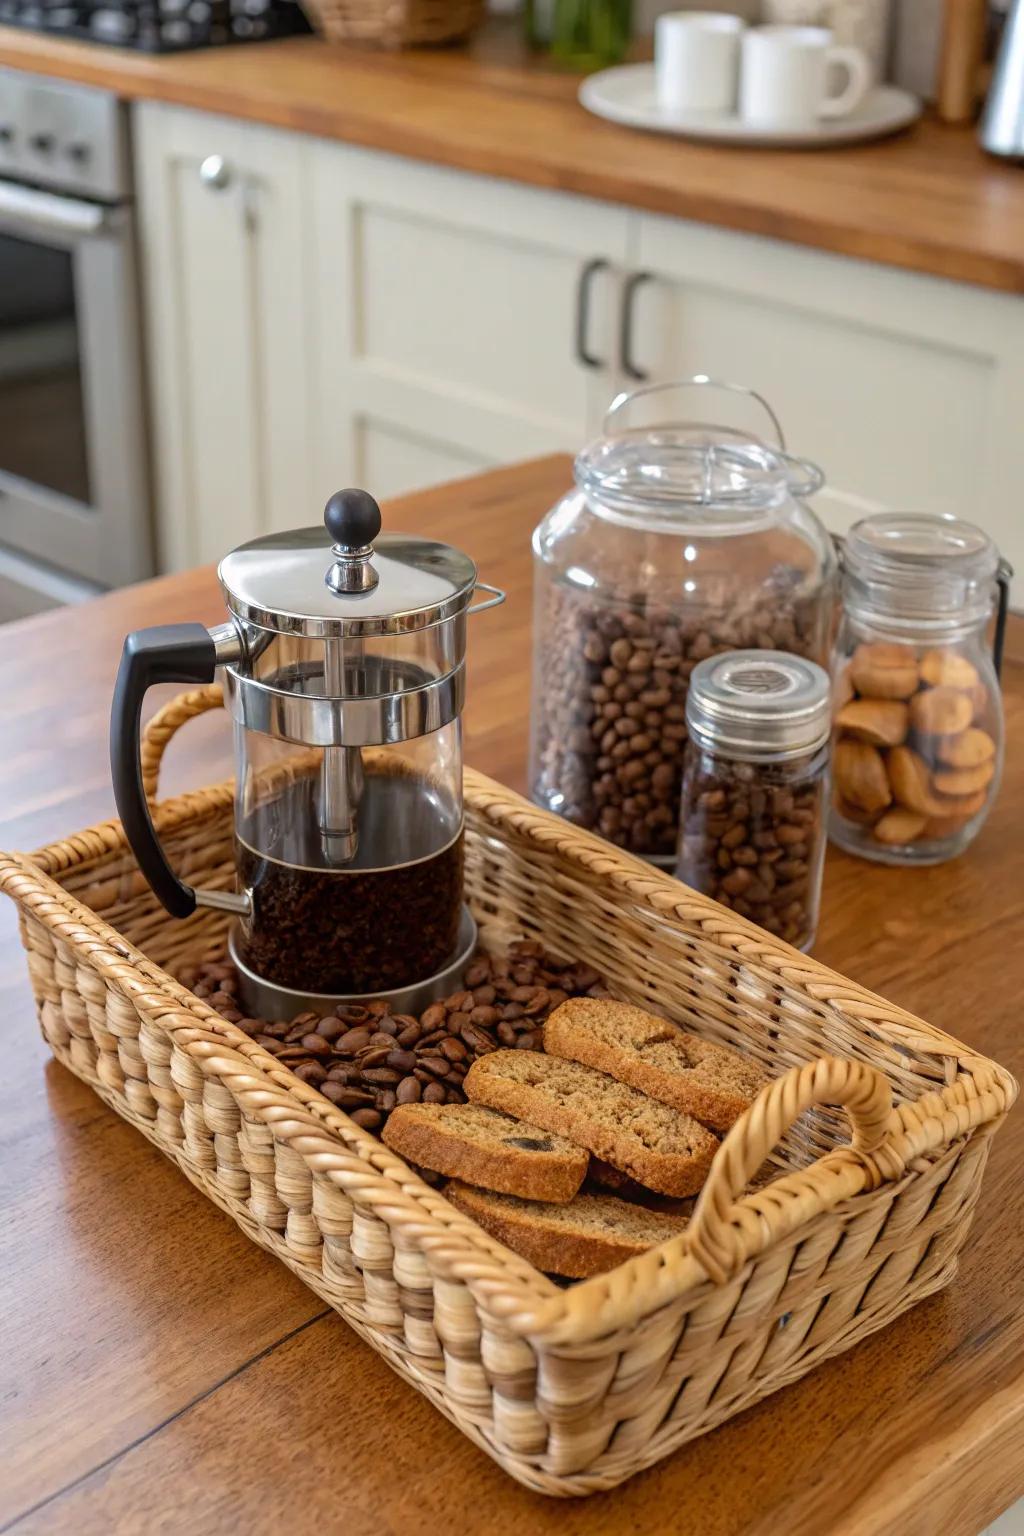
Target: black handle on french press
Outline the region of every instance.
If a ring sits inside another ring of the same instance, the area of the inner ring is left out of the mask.
[[[141,710],[145,693],[151,685],[168,682],[198,684],[213,682],[216,668],[215,640],[204,626],[195,622],[147,628],[130,634],[125,641],[113,696],[110,730],[110,754],[115,803],[129,843],[145,878],[169,914],[180,919],[189,916],[197,906],[195,891],[179,879],[171,868],[155,831],[143,785],[141,761]]]

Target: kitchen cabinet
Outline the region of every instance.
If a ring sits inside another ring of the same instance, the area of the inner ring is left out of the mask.
[[[750,384],[775,406],[791,448],[823,465],[830,483],[816,503],[833,530],[878,507],[958,512],[984,524],[1019,570],[1024,570],[1024,528],[1016,512],[1024,465],[1018,403],[1024,398],[1024,297],[712,227],[159,104],[142,104],[136,122],[163,562],[171,568],[214,557],[243,538],[311,516],[332,488],[363,483],[384,497],[551,450],[574,450],[599,431],[603,413],[619,388],[702,373]]]
[[[955,513],[983,523],[1021,570],[1024,566],[1024,539],[1016,509],[1024,479],[1024,436],[1019,427],[1020,400],[1024,399],[1024,299],[677,220],[636,214],[630,266],[645,276],[627,289],[631,302],[625,330],[632,368],[657,381],[705,371],[752,385],[774,405],[792,449],[824,466],[830,483],[817,502],[830,527],[842,531],[867,505]]]
[[[502,462],[575,447],[593,434],[616,387],[615,321],[630,218],[624,209],[330,143],[317,143],[311,150],[317,305],[318,467],[322,484],[356,480],[384,497]]]
[[[215,559],[241,540],[309,518],[323,488],[312,481],[311,285],[306,268],[309,252],[304,143],[298,136],[147,102],[135,111],[135,143],[158,509],[158,534],[162,569],[176,569]]]

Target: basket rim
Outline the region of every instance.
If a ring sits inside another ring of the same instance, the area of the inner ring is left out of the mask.
[[[720,1274],[702,1248],[697,1258],[691,1234],[705,1200],[685,1232],[613,1269],[564,1289],[485,1233],[378,1141],[153,962],[53,878],[130,850],[119,821],[106,821],[26,855],[0,854],[0,888],[30,912],[190,1054],[206,1075],[223,1079],[233,1094],[311,1166],[386,1221],[394,1237],[416,1243],[442,1276],[466,1282],[479,1304],[508,1332],[550,1344],[583,1344],[633,1326],[644,1316],[694,1290],[738,1273],[782,1238],[864,1192],[913,1177],[916,1160],[937,1156],[977,1128],[993,1129],[1015,1100],[1018,1085],[1005,1069],[934,1027],[867,991],[643,862],[542,809],[473,769],[465,769],[466,802],[483,821],[505,825],[584,871],[610,881],[659,916],[695,925],[709,940],[813,997],[891,1031],[898,1042],[954,1058],[956,1080],[894,1110],[884,1145],[867,1154],[842,1145],[729,1206],[731,1259]],[[229,781],[162,802],[156,817],[165,835],[231,807],[234,785]],[[744,1137],[755,1140],[764,1130],[760,1099],[752,1126],[749,1111],[716,1153],[715,1164],[743,1157]],[[773,1081],[782,1085],[808,1066]]]

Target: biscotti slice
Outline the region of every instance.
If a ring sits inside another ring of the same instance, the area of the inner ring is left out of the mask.
[[[586,1194],[602,1194],[609,1193],[632,1204],[637,1204],[659,1212],[689,1214],[695,1204],[692,1198],[678,1198],[659,1194],[647,1188],[634,1179],[600,1159],[591,1156],[587,1176],[580,1192]]]
[[[701,1039],[637,1007],[608,999],[575,998],[562,1003],[549,1017],[544,1028],[544,1049],[552,1055],[578,1062],[605,1073],[689,1115],[717,1131],[728,1130],[768,1081],[760,1066],[728,1048]]]
[[[683,1231],[687,1216],[650,1211],[605,1194],[579,1194],[567,1204],[545,1204],[478,1189],[453,1181],[444,1192],[454,1205],[479,1223],[490,1235],[545,1272],[578,1279],[606,1271]]]
[[[424,1168],[492,1190],[541,1201],[569,1201],[583,1183],[589,1160],[586,1152],[566,1139],[477,1104],[442,1104],[419,1103],[399,1106],[391,1113],[381,1134],[386,1146]]]
[[[515,1049],[494,1052],[475,1061],[462,1085],[469,1099],[523,1119],[568,1138],[658,1193],[676,1196],[693,1195],[702,1185],[718,1145],[717,1139],[697,1121],[589,1067],[544,1054]]]

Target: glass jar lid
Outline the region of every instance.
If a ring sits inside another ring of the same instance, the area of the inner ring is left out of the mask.
[[[325,525],[265,535],[246,543],[223,557],[217,572],[228,607],[239,620],[280,633],[319,637],[366,636],[404,634],[445,622],[466,610],[477,582],[477,566],[467,555],[448,545],[412,535],[381,532],[381,514],[376,502],[365,491],[347,490],[332,495],[325,510]]]
[[[829,739],[831,724],[829,676],[819,664],[787,652],[752,649],[731,652],[701,661],[691,674],[686,709],[687,729],[698,746],[750,761],[782,761],[820,749]]]
[[[886,513],[863,519],[853,526],[844,541],[842,557],[844,603],[848,610],[867,618],[878,615],[911,625],[922,622],[956,626],[984,620],[992,610],[1000,558],[995,544],[983,530],[950,514]]]

